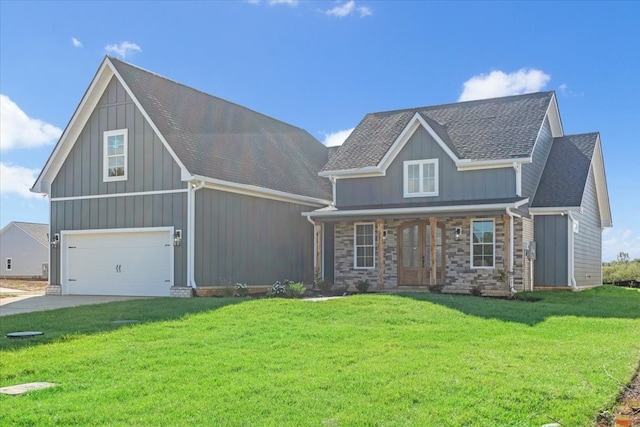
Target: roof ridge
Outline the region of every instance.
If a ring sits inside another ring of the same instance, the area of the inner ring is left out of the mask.
[[[553,94],[556,92],[552,90],[550,91],[542,91],[505,96],[498,96],[490,98],[480,99],[465,101],[460,101],[431,105],[427,105],[419,107],[415,107],[399,109],[370,112],[365,115],[411,112],[421,112],[426,110],[430,110],[453,106],[467,105],[476,103],[476,104],[498,100],[504,100],[512,98],[522,98],[535,95],[549,94]]]
[[[188,85],[159,74],[109,55],[106,55],[109,60],[118,62],[137,69],[144,72],[172,83],[209,97],[213,98],[238,107],[279,123],[289,126],[289,127],[304,131],[308,133],[305,129],[299,127],[275,118],[237,103],[206,92],[197,88]]]

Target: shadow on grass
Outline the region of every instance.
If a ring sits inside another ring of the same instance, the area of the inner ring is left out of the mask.
[[[249,300],[237,298],[154,298],[152,299],[130,300],[35,312],[18,314],[0,317],[0,351],[13,350],[56,342],[72,340],[83,336],[116,330],[125,327],[134,327],[145,323],[175,320],[190,314],[205,312]],[[18,339],[8,339],[5,334],[20,331],[43,331],[44,335],[32,338]],[[138,320],[134,323],[121,322],[125,320]]]
[[[403,293],[398,295],[421,301],[427,301],[454,309],[466,314],[488,319],[497,319],[508,322],[516,322],[533,326],[551,317],[569,316],[599,318],[640,319],[640,290],[636,289],[607,286],[603,286],[579,292],[545,291],[518,294],[514,300],[506,300],[466,296],[439,294],[415,293]],[[536,302],[526,301],[526,297],[540,299]]]

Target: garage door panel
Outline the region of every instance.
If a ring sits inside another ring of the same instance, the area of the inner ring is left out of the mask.
[[[72,234],[67,237],[67,284],[65,293],[72,294],[156,296],[169,296],[172,280],[171,259],[172,255],[171,236],[169,230],[160,231]]]

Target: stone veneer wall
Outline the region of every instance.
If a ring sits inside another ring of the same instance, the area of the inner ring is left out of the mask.
[[[49,284],[45,289],[45,295],[62,295],[62,286],[60,285],[55,285]]]
[[[485,295],[499,296],[509,294],[508,281],[500,281],[497,277],[501,271],[508,271],[509,266],[505,264],[504,251],[504,221],[502,215],[488,217],[480,216],[471,218],[465,217],[439,218],[439,222],[445,222],[445,245],[446,261],[445,282],[441,292],[467,294],[478,291]],[[369,280],[374,290],[380,290],[377,268],[371,269],[354,269],[354,221],[344,221],[335,223],[335,284],[346,285],[352,288],[358,280]],[[493,219],[495,223],[495,269],[470,269],[471,246],[470,241],[471,237],[470,228],[472,219]],[[398,239],[397,229],[401,224],[415,219],[405,220],[386,220],[384,225],[387,235],[384,244],[384,290],[397,289]],[[533,225],[531,219],[516,219],[514,226],[514,281],[517,290],[524,287],[523,273],[528,273],[528,263],[524,263],[523,236],[523,227],[525,232],[524,241],[533,240]],[[463,231],[458,241],[455,237],[455,227],[460,227]]]

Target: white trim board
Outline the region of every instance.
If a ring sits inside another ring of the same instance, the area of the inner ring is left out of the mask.
[[[156,195],[165,194],[185,193],[189,191],[187,187],[186,189],[162,190],[148,191],[125,193],[118,193],[102,194],[82,196],[75,196],[63,197],[51,198],[50,201],[53,202],[65,201],[99,199],[107,198],[126,197]]]

